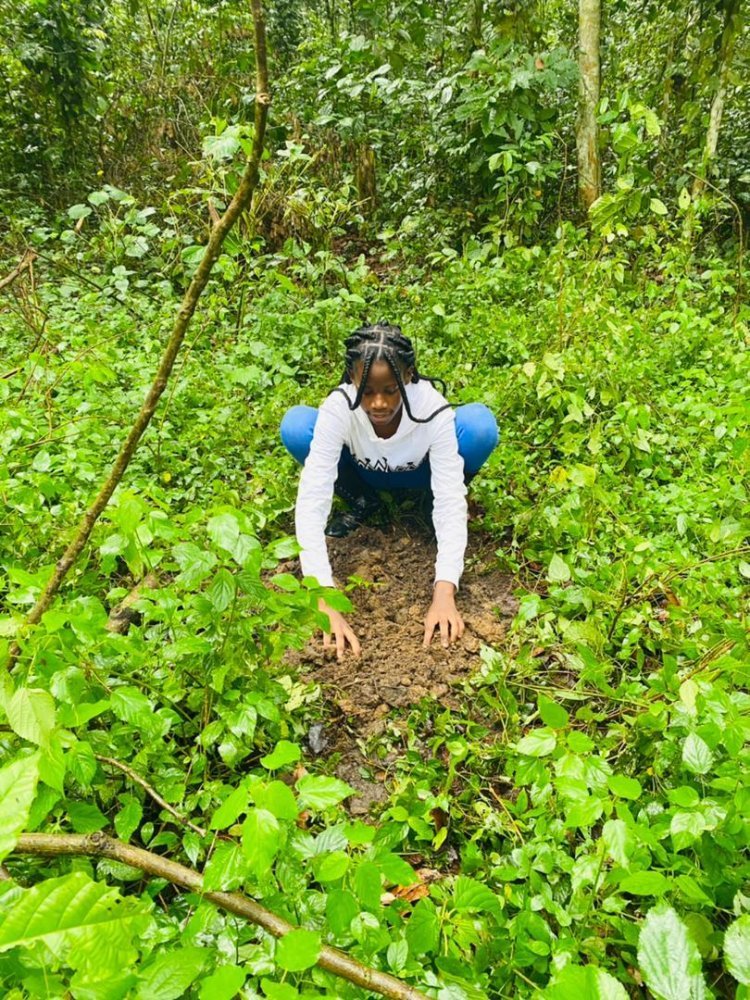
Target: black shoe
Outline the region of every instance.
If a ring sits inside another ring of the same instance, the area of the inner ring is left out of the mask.
[[[345,537],[357,529],[382,508],[380,501],[365,497],[358,497],[351,502],[350,509],[336,514],[331,517],[325,530],[326,536],[340,538]]]

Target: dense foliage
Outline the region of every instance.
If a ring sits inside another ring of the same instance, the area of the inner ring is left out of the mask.
[[[4,996],[90,999],[368,996],[315,964],[328,943],[441,999],[749,996],[750,983],[750,767],[748,321],[742,258],[748,194],[747,105],[738,98],[749,47],[739,28],[720,146],[706,191],[694,194],[725,8],[701,20],[697,4],[610,4],[605,20],[604,95],[600,111],[605,192],[585,221],[574,206],[575,13],[569,4],[274,3],[268,11],[276,101],[263,186],[251,212],[227,241],[155,419],[85,552],[37,628],[22,624],[140,407],[182,293],[202,254],[210,217],[235,190],[249,144],[253,59],[248,9],[229,3],[175,5],[42,0],[19,4],[0,29],[2,190],[6,201],[2,276],[30,249],[35,261],[0,293],[0,661],[18,640],[18,663],[0,676],[0,860],[0,979]],[[429,700],[361,748],[371,774],[390,761],[387,805],[363,821],[346,812],[349,788],[310,744],[310,727],[327,717],[324,694],[284,659],[321,628],[320,587],[289,572],[296,470],[278,440],[278,421],[291,402],[316,403],[339,378],[342,337],[365,317],[397,320],[416,341],[421,368],[446,378],[455,402],[484,401],[498,415],[502,442],[471,489],[481,512],[473,521],[516,581],[519,610],[503,647],[486,647],[455,711]],[[203,871],[205,891],[239,889],[302,929],[280,940],[189,892],[110,857],[44,858],[12,853],[19,834],[39,832],[109,835]],[[128,630],[112,630],[110,612],[143,580]]]

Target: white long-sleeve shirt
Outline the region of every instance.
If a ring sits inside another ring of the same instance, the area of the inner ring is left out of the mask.
[[[297,539],[301,548],[300,558],[303,575],[316,577],[322,586],[334,586],[324,533],[331,506],[338,465],[343,446],[347,446],[356,463],[366,469],[388,472],[414,470],[429,458],[432,490],[434,498],[433,519],[438,546],[435,567],[435,581],[450,581],[457,587],[462,573],[467,539],[467,510],[463,460],[458,454],[454,410],[446,409],[428,423],[414,423],[403,406],[401,422],[391,438],[379,438],[361,406],[352,412],[341,392],[333,391],[320,406],[310,451],[301,474],[295,513]],[[412,413],[424,419],[446,403],[444,397],[428,382],[422,380],[405,386]],[[354,385],[340,385],[352,403],[356,392]]]

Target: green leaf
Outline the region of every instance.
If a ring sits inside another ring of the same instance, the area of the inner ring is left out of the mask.
[[[569,713],[560,705],[543,694],[540,694],[538,698],[538,708],[540,716],[545,725],[555,729],[561,729],[566,727],[569,722]]]
[[[278,821],[272,813],[266,809],[252,808],[244,822],[242,830],[242,848],[244,856],[254,874],[259,877],[267,874],[272,863],[281,846],[280,839],[280,829]]]
[[[569,964],[556,974],[550,984],[539,995],[540,1000],[628,1000],[628,995],[623,986],[607,972],[593,965],[579,966]]]
[[[440,927],[435,905],[429,899],[421,899],[414,908],[406,924],[405,936],[412,954],[418,956],[428,952],[435,952],[438,946]]]
[[[355,874],[354,885],[357,896],[363,906],[371,910],[377,910],[380,906],[380,899],[382,887],[382,876],[379,868],[370,861],[362,861],[358,866]]]
[[[143,813],[143,809],[141,803],[131,795],[116,816],[114,822],[115,829],[119,838],[124,841],[128,841],[141,822]]]
[[[745,986],[750,986],[750,914],[744,914],[735,921],[727,928],[724,938],[724,956],[726,967],[733,977]]]
[[[623,775],[618,775],[614,774],[607,777],[607,784],[612,793],[621,798],[632,800],[638,799],[642,793],[642,787],[637,780]]]
[[[268,810],[279,819],[294,821],[298,818],[299,811],[294,794],[290,788],[281,781],[272,781],[263,789],[255,792],[256,805]]]
[[[547,575],[550,582],[559,583],[568,582],[571,578],[571,571],[569,566],[558,554],[554,554],[551,559],[549,566]]]
[[[242,987],[246,978],[246,973],[237,965],[224,965],[200,982],[199,1000],[232,1000]]]
[[[635,895],[648,895],[661,896],[670,889],[670,881],[659,872],[643,871],[625,877],[619,884],[620,890]]]
[[[706,827],[706,821],[702,813],[691,811],[678,811],[673,816],[670,823],[670,833],[675,851],[679,851],[692,844],[701,837]]]
[[[117,890],[103,884],[91,881],[84,872],[75,872],[60,878],[48,879],[27,890],[12,904],[0,929],[0,952],[14,947],[29,948],[42,942],[59,961],[64,961],[73,968],[96,970],[112,967],[127,968],[137,956],[137,950],[132,944],[133,938],[142,935],[152,920],[140,901],[130,898],[122,898]]]
[[[516,745],[516,750],[520,753],[532,757],[541,757],[549,755],[555,750],[557,743],[557,738],[555,733],[545,728],[540,728],[529,733],[518,741]]]
[[[70,207],[67,211],[68,217],[73,220],[77,220],[88,217],[92,213],[92,209],[90,206],[83,204],[77,204]]]
[[[301,759],[301,750],[299,746],[286,740],[280,740],[272,752],[260,759],[261,765],[270,770],[274,770],[279,769],[289,764],[297,762]]]
[[[265,995],[270,1000],[298,1000],[300,995],[298,990],[289,983],[277,983],[264,978],[261,981],[261,987]]]
[[[28,822],[30,809],[35,797],[38,780],[39,753],[15,760],[0,769],[0,862],[8,855],[16,843],[17,835],[24,830]]]
[[[141,971],[139,988],[136,996],[137,1000],[176,1000],[184,995],[208,962],[211,954],[207,948],[181,948],[160,955]]]
[[[231,554],[239,538],[240,528],[237,517],[233,513],[225,512],[209,519],[206,528],[208,535],[215,544]]]
[[[664,203],[660,199],[656,198],[652,198],[650,201],[650,208],[652,212],[661,216],[664,216],[668,214],[668,210]]]
[[[398,855],[390,852],[375,856],[372,861],[382,873],[388,882],[401,886],[409,886],[418,882],[418,878],[412,866]]]
[[[216,573],[206,593],[206,595],[213,606],[218,612],[223,612],[232,602],[236,593],[236,582],[234,576],[225,568],[220,568]]]
[[[108,824],[108,819],[98,808],[95,804],[75,801],[68,801],[66,805],[67,812],[74,830],[78,833],[85,834],[99,831]]]
[[[490,888],[472,878],[465,876],[459,876],[456,880],[453,893],[453,906],[458,912],[477,913],[488,913],[500,919],[502,914],[503,902]]]
[[[351,927],[351,922],[360,912],[360,908],[354,895],[350,891],[339,889],[329,889],[327,893],[326,906],[326,918],[331,929],[336,936],[341,937],[348,935]]]
[[[202,146],[204,156],[217,161],[230,160],[240,149],[239,126],[228,126],[220,135],[204,136]]]
[[[354,788],[337,778],[308,775],[298,779],[297,786],[300,809],[326,809],[339,803],[356,792]]]
[[[350,861],[349,856],[343,851],[335,851],[319,856],[313,859],[313,870],[317,880],[324,883],[336,881],[344,876],[349,867]]]
[[[232,825],[242,813],[247,810],[250,797],[250,792],[243,784],[234,789],[214,812],[209,825],[209,829],[223,829]]]
[[[625,821],[618,819],[614,819],[604,822],[601,838],[607,852],[616,864],[624,868],[628,868],[633,839]]]
[[[304,970],[313,966],[317,963],[321,949],[321,938],[318,932],[302,929],[296,929],[287,934],[278,941],[275,956],[276,963],[283,969],[294,972]]]
[[[39,689],[19,688],[10,699],[6,710],[10,726],[20,737],[38,745],[46,744],[56,724],[55,701],[48,692]]]
[[[660,903],[647,914],[640,933],[638,947],[638,960],[640,969],[651,992],[661,1000],[703,1000],[707,995],[701,969],[701,958],[697,947],[676,912],[664,903]]]
[[[204,869],[203,876],[203,888],[208,891],[230,891],[239,887],[248,876],[248,866],[239,844],[224,841],[218,843]]]
[[[695,733],[692,733],[687,736],[683,748],[682,758],[685,765],[689,770],[696,774],[706,774],[711,768],[713,761],[713,755],[710,749],[703,739]]]

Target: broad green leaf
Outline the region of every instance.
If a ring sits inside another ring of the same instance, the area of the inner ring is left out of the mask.
[[[642,785],[635,779],[622,775],[613,774],[607,777],[607,783],[610,790],[618,797],[633,800],[638,799],[642,793]]]
[[[437,913],[434,905],[429,899],[421,899],[414,908],[406,925],[405,935],[411,952],[415,957],[428,952],[434,952],[438,947],[440,927]]]
[[[236,593],[236,582],[234,576],[226,569],[222,567],[218,569],[206,593],[206,595],[218,613],[226,610],[232,602]]]
[[[339,803],[354,793],[355,789],[338,778],[307,775],[298,780],[297,787],[300,809],[326,809]]]
[[[650,201],[650,207],[652,212],[659,215],[663,216],[668,214],[668,210],[666,206],[660,199],[656,198],[652,198]]]
[[[279,819],[294,821],[298,818],[299,811],[294,794],[290,788],[281,781],[272,781],[264,789],[254,792],[257,805],[268,810]]]
[[[15,760],[0,769],[0,862],[4,859],[16,844],[17,837],[25,828],[28,821],[30,809],[35,797],[38,780],[39,753]]]
[[[703,1000],[707,995],[701,969],[702,965],[698,949],[676,912],[664,902],[649,911],[640,932],[638,947],[638,960],[640,969],[651,992],[661,1000]]]
[[[696,774],[706,774],[711,768],[713,761],[713,755],[710,749],[703,739],[695,733],[692,733],[687,736],[683,748],[682,758],[684,763],[689,770]]]
[[[161,954],[140,972],[137,1000],[175,1000],[183,996],[210,960],[211,952],[206,948],[179,948]]]
[[[313,870],[317,880],[324,883],[336,881],[344,876],[349,867],[350,861],[349,857],[344,851],[336,851],[317,857],[313,859]]]
[[[246,978],[246,973],[238,965],[223,965],[200,982],[199,1000],[232,1000],[242,987]]]
[[[209,536],[214,543],[231,554],[236,544],[240,534],[240,527],[236,515],[227,512],[211,517],[207,523],[206,529]]]
[[[357,867],[354,882],[355,891],[360,902],[366,909],[377,910],[380,906],[380,899],[382,887],[382,878],[380,870],[376,865],[369,861],[362,861]]]
[[[278,941],[275,954],[275,961],[281,968],[287,971],[301,971],[311,967],[316,964],[320,955],[321,945],[321,938],[318,932],[302,929],[296,929],[287,934]]]
[[[153,920],[139,900],[121,897],[117,889],[92,881],[82,872],[75,872],[60,878],[49,879],[25,891],[11,906],[4,922],[0,927],[0,952],[14,947],[29,948],[42,942],[56,958],[74,968],[96,971],[109,967],[127,968],[138,954],[131,940],[144,932]]]
[[[248,876],[249,869],[240,845],[224,841],[217,844],[204,869],[203,876],[203,889],[210,891],[230,891],[239,887]]]
[[[327,893],[326,906],[326,916],[328,923],[334,934],[340,937],[348,935],[351,925],[351,921],[360,913],[360,907],[355,896],[350,891],[339,889],[329,889]]]
[[[746,986],[750,986],[750,914],[744,914],[735,921],[727,928],[724,938],[724,956],[726,968],[736,980]]]
[[[557,745],[557,738],[554,732],[545,728],[540,728],[529,733],[518,741],[516,745],[516,750],[520,753],[532,757],[540,757],[547,756],[553,752]]]
[[[477,913],[488,913],[500,919],[502,914],[503,904],[502,899],[488,887],[475,879],[465,876],[459,876],[455,882],[452,901],[454,907],[458,912]]]
[[[547,575],[550,582],[557,583],[568,582],[571,578],[571,569],[559,554],[554,554],[550,561]]]
[[[265,996],[271,1000],[296,1000],[300,996],[299,992],[295,987],[288,983],[278,983],[263,977],[261,981],[261,987]]]
[[[692,844],[701,837],[706,827],[706,819],[701,813],[693,811],[678,811],[673,815],[670,825],[670,833],[675,851],[679,851]]]
[[[632,845],[632,836],[625,822],[619,819],[613,819],[605,822],[602,829],[601,839],[607,852],[616,864],[624,868],[628,867]]]
[[[274,815],[266,809],[252,808],[249,812],[243,824],[242,833],[242,850],[245,858],[254,874],[259,877],[267,874],[272,862],[281,847],[279,822]]]
[[[204,156],[219,161],[232,159],[240,149],[239,126],[228,126],[220,135],[204,136],[202,146]]]
[[[242,813],[246,811],[250,797],[249,789],[242,784],[238,788],[234,789],[214,812],[209,825],[209,829],[223,829],[232,825]]]
[[[412,866],[398,855],[390,852],[374,856],[372,861],[385,877],[388,883],[403,886],[413,885],[419,880]]]
[[[540,693],[537,704],[540,716],[545,725],[555,729],[561,729],[566,727],[569,722],[569,713],[563,707],[544,695]]]
[[[66,805],[67,812],[75,832],[82,834],[96,832],[108,825],[108,818],[92,803],[69,801]]]
[[[643,871],[626,876],[619,884],[620,890],[635,895],[648,895],[661,896],[670,889],[670,881],[659,872]]]
[[[92,207],[82,204],[77,204],[70,207],[67,212],[69,218],[73,220],[79,220],[88,217],[92,212]]]
[[[579,966],[569,964],[554,976],[553,981],[539,994],[539,1000],[628,1000],[628,995],[625,989],[612,975],[593,965]]]
[[[276,745],[273,751],[260,759],[261,765],[270,770],[277,770],[289,764],[299,761],[301,757],[301,751],[298,745],[286,740],[280,740]]]
[[[39,745],[46,744],[56,723],[55,706],[54,700],[48,692],[36,689],[19,688],[12,696],[7,706],[8,721],[12,729],[22,738]]]

